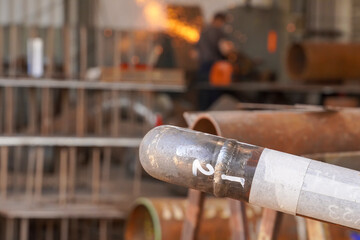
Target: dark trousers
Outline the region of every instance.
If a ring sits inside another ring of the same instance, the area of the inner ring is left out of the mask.
[[[219,98],[221,94],[221,90],[203,89],[199,89],[198,92],[198,110],[202,110],[200,111],[206,110]],[[201,84],[206,83],[210,84],[210,80],[209,78],[211,69],[214,63],[213,61],[209,62],[205,62],[200,64],[200,67],[198,73],[198,82]]]

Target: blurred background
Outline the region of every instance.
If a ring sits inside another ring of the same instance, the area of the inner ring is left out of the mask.
[[[314,105],[328,108],[357,107],[359,103],[360,89],[360,1],[355,0],[116,0],[0,0],[0,239],[62,239],[124,239],[125,221],[137,197],[186,197],[187,190],[154,180],[143,171],[138,160],[138,147],[144,134],[156,125],[169,124],[185,127],[192,124],[190,119],[186,122],[182,114],[191,111],[256,109],[286,109],[288,105],[300,105],[304,108],[314,109]],[[128,239],[153,239],[140,236]]]

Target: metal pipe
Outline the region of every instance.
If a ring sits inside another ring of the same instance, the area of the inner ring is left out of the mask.
[[[328,43],[305,42],[300,44],[294,44],[290,46],[287,52],[287,57],[286,61],[287,67],[287,71],[292,79],[304,81],[317,81],[322,80],[322,81],[354,79],[360,79],[360,44],[354,43],[350,44],[334,43]]]
[[[186,199],[166,198],[138,198],[127,219],[125,229],[125,240],[164,240],[168,239],[175,240],[179,240],[181,236],[181,231],[186,211],[189,211]],[[200,236],[199,240],[224,239],[230,239],[231,233],[229,223],[229,219],[231,215],[229,204],[225,199],[208,199],[205,203],[201,226],[200,227]],[[259,216],[256,216],[258,221]]]
[[[213,194],[218,197],[227,197],[246,201],[252,204],[290,214],[304,216],[338,224],[360,230],[360,205],[358,201],[360,194],[360,172],[277,151],[191,130],[169,126],[162,126],[152,129],[144,138],[140,146],[140,160],[145,170],[154,177],[164,181]]]
[[[239,141],[269,148],[276,150],[298,155],[329,152],[335,152],[356,151],[360,150],[360,113],[358,109],[346,109],[338,111],[305,111],[301,110],[287,111],[219,111],[204,113],[195,116],[196,120],[190,120],[194,123],[189,127],[195,130],[238,140]]]

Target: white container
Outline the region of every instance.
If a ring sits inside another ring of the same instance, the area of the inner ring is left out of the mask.
[[[32,77],[39,78],[43,76],[44,72],[43,51],[43,40],[40,38],[31,38],[33,39],[28,39],[27,44],[27,57],[28,75]]]

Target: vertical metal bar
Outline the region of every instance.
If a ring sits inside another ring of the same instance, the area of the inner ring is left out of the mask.
[[[113,76],[115,81],[119,81],[120,75],[121,56],[121,52],[119,47],[120,45],[121,34],[118,30],[114,30],[114,43],[113,41],[114,47],[113,65],[114,69],[114,76]]]
[[[85,116],[86,106],[86,94],[85,89],[78,89],[77,92],[77,97],[76,116],[76,132],[77,136],[83,136],[85,135],[86,127],[86,120]]]
[[[184,222],[182,231],[181,240],[193,240],[197,239],[200,224],[205,198],[205,193],[203,193],[199,191],[191,189],[189,189],[188,194],[188,206],[186,210]]]
[[[96,58],[97,66],[100,68],[102,68],[104,64],[103,47],[103,33],[102,29],[98,28],[96,32],[97,39],[96,39],[97,44],[96,51],[97,51]]]
[[[68,154],[67,149],[63,148],[60,151],[60,160],[59,179],[59,203],[62,204],[66,204],[67,196],[67,177],[68,161]]]
[[[111,93],[111,103],[112,101],[111,108],[111,130],[111,136],[115,137],[119,135],[119,118],[120,114],[119,107],[119,95],[117,90],[112,90]]]
[[[28,235],[29,225],[29,220],[26,218],[24,218],[20,220],[20,240],[28,240],[29,234]]]
[[[310,219],[306,219],[306,222],[308,237],[309,240],[329,240],[331,239],[331,235],[328,228],[329,227],[328,224],[318,221]]]
[[[49,135],[52,131],[51,125],[53,121],[52,120],[52,110],[53,104],[52,100],[51,89],[47,88],[43,88],[42,91],[42,102],[41,100],[42,108],[42,116],[41,121],[42,119],[41,134],[44,135]]]
[[[9,75],[11,77],[15,77],[16,75],[16,71],[17,71],[16,67],[17,47],[17,28],[15,24],[11,24],[10,27],[10,59],[9,64],[10,62]],[[12,0],[11,2],[13,2]]]
[[[99,148],[95,148],[93,149],[92,158],[92,198],[93,202],[98,202],[99,198],[100,190],[100,150]]]
[[[36,89],[33,88],[29,88],[28,91],[28,109],[29,115],[28,120],[29,118],[28,127],[28,133],[33,135],[36,133],[37,129],[37,104],[36,93]]]
[[[5,87],[5,105],[6,109],[5,124],[5,133],[10,135],[13,134],[14,128],[14,89],[11,87]]]
[[[3,76],[4,74],[3,62],[4,48],[5,43],[4,41],[3,26],[0,26],[0,76]]]
[[[45,240],[54,240],[54,224],[53,220],[47,220],[46,223],[45,238]]]
[[[60,229],[61,227],[60,234],[60,240],[68,240],[69,226],[69,220],[67,219],[61,219],[61,224]]]
[[[43,177],[44,159],[44,147],[37,147],[36,152],[37,156],[36,163],[35,184],[35,197],[39,200],[42,194]]]
[[[231,239],[234,240],[244,240],[249,239],[248,227],[247,225],[246,210],[245,203],[243,202],[232,199],[228,200],[230,206],[231,212],[232,213],[230,217],[230,224],[232,235]]]
[[[6,225],[5,240],[14,240],[14,232],[15,234],[14,227],[15,229],[14,222],[15,220],[12,218],[7,218],[6,221]]]
[[[47,60],[48,62],[46,72],[46,76],[47,78],[51,78],[53,75],[54,56],[54,27],[52,26],[47,29]]]
[[[0,150],[1,150],[1,167],[0,171],[1,175],[0,180],[1,193],[1,197],[5,199],[7,198],[7,188],[8,170],[8,147],[3,146]]]
[[[87,37],[87,30],[85,26],[81,26],[83,27],[80,27],[80,79],[85,79],[87,67],[87,48],[88,44]]]
[[[2,87],[0,89],[0,133],[3,134],[4,134],[4,130],[5,114],[6,113],[5,108],[6,108],[5,105],[6,100],[4,100],[4,93],[5,89],[6,88]]]
[[[104,159],[102,171],[102,188],[105,189],[109,182],[110,178],[111,160],[111,148],[107,148],[109,147],[105,148],[104,149]]]
[[[20,192],[21,188],[22,181],[22,177],[23,175],[21,171],[22,161],[22,152],[23,148],[21,146],[17,146],[18,147],[15,147],[14,166],[14,174],[13,189]]]
[[[71,77],[71,37],[71,30],[69,25],[65,25],[63,29],[64,33],[64,54],[64,58],[63,67],[64,75],[65,79],[70,79]]]
[[[136,155],[135,160],[135,169],[133,185],[133,196],[139,196],[141,188],[141,183],[142,169],[138,155]]]
[[[281,223],[282,218],[283,214],[274,210],[264,208],[261,223],[257,239],[260,240],[273,240],[277,239],[277,237]]]
[[[70,127],[68,123],[69,123],[70,119],[70,102],[69,89],[62,89],[61,92],[61,120],[62,124],[61,128],[62,134],[68,134],[69,132]]]
[[[26,186],[26,194],[28,198],[32,198],[33,193],[34,175],[34,168],[36,156],[36,153],[34,148],[30,148],[29,151],[28,162],[27,167]]]
[[[102,103],[103,105],[103,94],[104,92],[99,90],[94,94],[96,94],[95,98],[96,104],[96,109],[95,126],[95,134],[98,135],[102,135],[103,133],[103,108]]]
[[[108,238],[107,220],[102,219],[101,221],[100,219],[99,234],[99,240],[107,240]]]
[[[128,54],[129,64],[130,70],[134,70],[135,66],[134,63],[133,59],[134,61],[135,51],[135,34],[134,30],[132,30],[129,32],[130,42],[130,46],[128,50]]]
[[[69,167],[69,177],[68,186],[69,194],[69,198],[73,199],[75,196],[76,178],[76,148],[74,147],[70,147],[69,152],[69,162],[70,160]]]
[[[130,103],[128,108],[129,122],[129,130],[127,135],[130,136],[135,136],[135,134],[133,134],[137,131],[133,131],[132,133],[131,129],[135,129],[138,124],[136,124],[136,121],[134,108],[136,99],[136,95],[135,92],[130,92],[128,93],[129,99],[129,103]]]
[[[79,231],[78,233],[79,225],[79,219],[72,219],[70,222],[70,231],[69,229],[71,240],[77,240],[81,239],[79,237]]]

